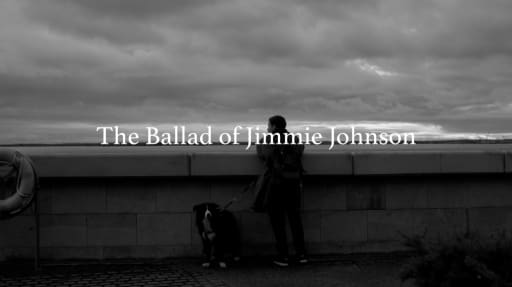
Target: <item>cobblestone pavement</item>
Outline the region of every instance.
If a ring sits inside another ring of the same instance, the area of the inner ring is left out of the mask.
[[[340,286],[375,287],[413,286],[408,282],[404,283],[399,280],[399,273],[400,267],[404,262],[404,258],[391,255],[377,255],[348,255],[329,257],[324,256],[312,258],[311,263],[304,266],[293,265],[286,268],[275,267],[270,262],[270,258],[245,258],[239,263],[224,270],[218,268],[208,269],[202,268],[197,260],[179,260],[142,262],[138,261],[118,262],[107,264],[86,264],[62,265],[51,266],[46,263],[39,274],[19,274],[13,273],[18,269],[14,264],[0,265],[0,287],[33,286],[65,286],[69,287],[90,286],[124,286],[128,287],[137,286],[234,286],[261,287],[274,286],[297,287],[308,286],[336,287]]]
[[[43,271],[39,274],[22,274],[8,275],[3,272],[0,273],[0,287],[33,286],[71,287],[90,286],[106,287],[109,286],[127,287],[144,286],[152,287],[161,286],[169,286],[210,287],[208,286],[218,287],[227,286],[223,282],[216,278],[213,270],[205,270],[196,268],[189,264],[182,265],[174,263],[172,264],[165,264],[129,265],[125,264],[107,265],[90,265],[72,266],[44,267]]]

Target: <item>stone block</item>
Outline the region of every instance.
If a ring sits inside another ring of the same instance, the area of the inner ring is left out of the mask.
[[[274,237],[268,215],[263,213],[244,212],[240,212],[240,225],[241,239],[243,243],[251,245],[254,244],[270,243],[274,243]]]
[[[485,237],[496,236],[500,233],[505,232],[509,235],[512,231],[512,207],[496,207],[492,208],[468,208],[469,220],[469,226],[470,231],[478,234]]]
[[[42,182],[41,184],[41,188],[38,192],[37,196],[39,212],[41,214],[47,214],[52,213],[52,183],[48,181],[44,181],[44,186]]]
[[[42,215],[40,218],[40,242],[42,247],[59,247],[82,246],[87,246],[87,238],[86,217],[83,215]]]
[[[60,154],[42,155],[34,156],[33,158],[41,177],[113,177],[120,176],[124,177],[129,176],[139,177],[156,176],[185,176],[189,175],[189,162],[187,154],[135,154],[131,153],[119,154]]]
[[[35,222],[33,216],[18,216],[13,218],[0,221],[0,249],[4,248],[17,247],[29,247],[34,245],[36,236],[35,231]]]
[[[343,178],[335,177],[323,177],[314,179],[310,178],[306,178],[304,182],[303,201],[305,210],[345,210],[347,206],[346,198],[347,194],[347,184],[345,183]]]
[[[174,213],[172,214],[142,214],[138,215],[137,241],[138,245],[169,245],[190,244],[191,242],[190,232],[191,224],[191,213]]]
[[[87,215],[87,242],[89,246],[113,246],[136,245],[137,239],[137,220],[136,215],[130,214],[103,214],[99,215]]]
[[[439,178],[432,181],[429,185],[430,187],[427,194],[428,206],[430,208],[462,208],[467,206],[466,190],[470,186],[476,184],[469,179],[453,178]]]
[[[50,212],[55,214],[62,213],[66,214],[71,213],[102,213],[106,211],[106,198],[105,185],[103,181],[91,179],[66,179],[52,182],[52,191],[49,206],[45,207],[46,211],[50,210]]]
[[[354,175],[377,175],[400,174],[431,174],[440,172],[440,157],[437,152],[425,151],[404,151],[402,152],[381,151],[377,152],[355,152],[353,155],[354,159]]]
[[[492,152],[467,151],[463,152],[445,152],[441,153],[441,172],[444,173],[503,173],[505,169],[505,154],[502,152]]]
[[[466,190],[465,189],[468,205],[468,207],[501,207],[512,206],[512,179],[500,177],[498,178],[489,178],[481,179],[478,183],[472,184],[468,184]]]
[[[190,226],[190,232],[191,244],[195,246],[199,246],[200,248],[200,250],[198,254],[201,254],[202,250],[202,240],[199,234],[198,228],[197,228],[194,214],[191,215]],[[235,213],[235,217],[237,220],[237,222],[240,229],[240,222],[239,217],[237,213]]]
[[[322,213],[321,226],[321,238],[322,242],[328,242],[340,244],[344,242],[351,241],[362,242],[367,240],[367,211],[325,211]]]
[[[307,176],[308,175],[349,175],[353,174],[352,163],[352,154],[348,153],[319,153],[314,152],[310,153],[305,153],[303,156],[303,165]]]
[[[385,192],[382,185],[379,182],[366,180],[367,179],[358,178],[347,183],[347,191],[346,202],[347,210],[361,210],[378,209],[382,209],[386,208],[385,204],[386,204]]]
[[[103,247],[84,247],[86,246],[78,247],[61,247],[56,246],[52,247],[41,247],[41,259],[52,260],[80,259],[83,260],[85,259],[92,260],[97,260],[104,259],[103,254]]]
[[[260,174],[263,170],[263,163],[257,158],[256,154],[246,153],[195,153],[191,155],[191,176],[205,176],[228,175],[255,175]]]
[[[28,260],[33,259],[34,255],[34,248],[32,244],[32,247],[13,247],[9,246],[8,248],[2,247],[0,245],[0,263],[4,263],[1,261],[7,261],[12,259],[16,260],[21,259],[26,259]]]
[[[169,185],[168,181],[159,179],[152,178],[142,179],[131,179],[117,179],[109,180],[106,185],[107,187],[106,197],[107,211],[113,213],[143,213],[154,212],[156,209],[156,193],[159,191],[166,191],[169,189]]]
[[[210,190],[208,182],[203,179],[198,179],[192,180],[189,179],[185,180],[174,180],[169,183],[168,189],[156,190],[156,210],[159,212],[192,212],[194,205],[204,202],[210,202]]]
[[[505,172],[508,173],[512,173],[512,151],[508,151],[506,152],[505,153],[505,159],[504,157],[505,163]]]
[[[383,184],[383,188],[385,192],[385,196],[386,204],[385,202],[386,209],[405,209],[426,208],[428,205],[428,198],[429,184],[424,178],[415,178],[414,180],[402,178],[398,179],[397,178],[386,180]]]
[[[127,259],[131,258],[138,259],[142,258],[155,259],[161,259],[175,257],[183,257],[198,256],[197,250],[193,249],[190,245],[149,245],[147,246],[111,246],[103,248],[103,257],[110,259]]]
[[[228,180],[221,178],[219,179],[213,179],[210,181],[211,193],[211,201],[218,204],[222,207],[226,206],[231,200],[234,200],[232,204],[229,206],[229,210],[234,211],[239,211],[250,210],[252,203],[254,198],[251,190],[244,191],[252,180],[256,178],[233,178]]]
[[[322,211],[311,211],[309,212],[307,211],[302,213],[302,217],[304,232],[304,238],[307,243],[312,243],[321,242],[322,238],[321,239],[322,231],[321,225],[322,219]]]
[[[466,218],[464,209],[404,209],[400,210],[368,211],[368,241],[384,241],[388,240],[401,241],[405,239],[402,235],[410,236],[426,234],[427,238],[446,238],[452,236],[463,234],[466,230]]]
[[[33,201],[28,208],[27,208],[17,215],[18,216],[32,216],[36,213],[34,211],[35,209],[35,205]]]

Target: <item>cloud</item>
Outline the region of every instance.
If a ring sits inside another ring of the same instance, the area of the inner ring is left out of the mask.
[[[26,131],[73,123],[78,127],[108,123],[231,122],[264,121],[268,115],[278,113],[297,120],[324,121],[362,120],[431,122],[465,130],[469,121],[485,121],[488,129],[510,130],[500,122],[511,118],[512,88],[512,38],[508,36],[512,28],[512,2],[505,0],[435,0],[415,1],[393,0],[248,1],[244,0],[184,1],[86,0],[7,0],[0,2],[0,133],[7,131],[16,139],[16,133],[10,126],[14,121]],[[49,123],[43,127],[36,127],[36,123]]]

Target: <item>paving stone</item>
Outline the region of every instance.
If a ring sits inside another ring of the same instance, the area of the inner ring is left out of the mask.
[[[165,264],[151,264],[147,265],[143,264],[131,265],[124,264],[122,265],[79,265],[71,267],[61,267],[45,268],[46,272],[35,275],[21,276],[10,276],[3,273],[0,274],[0,286],[65,286],[69,287],[74,286],[125,286],[129,287],[148,286],[174,286],[185,287],[183,286],[218,287],[227,286],[224,282],[217,278],[213,272],[203,271],[199,272],[189,265]]]

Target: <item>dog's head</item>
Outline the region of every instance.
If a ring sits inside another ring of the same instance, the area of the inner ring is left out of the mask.
[[[198,218],[199,216],[201,219],[206,218],[210,218],[220,212],[220,207],[218,204],[209,202],[205,202],[194,206],[193,210]]]
[[[196,219],[196,225],[198,229],[201,234],[215,234],[215,222],[218,217],[220,212],[220,208],[218,204],[214,203],[206,202],[207,203],[202,203],[194,206],[193,209]]]

